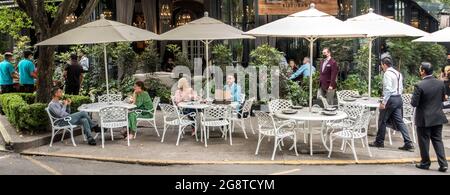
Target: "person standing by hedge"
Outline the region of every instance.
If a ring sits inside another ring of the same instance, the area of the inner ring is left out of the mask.
[[[96,141],[92,136],[91,130],[95,127],[97,131],[99,130],[98,126],[94,124],[89,116],[86,112],[79,112],[71,114],[70,106],[72,102],[70,99],[65,99],[67,100],[61,101],[63,94],[61,88],[53,88],[51,92],[52,97],[52,101],[49,103],[48,107],[51,114],[56,118],[62,118],[71,117],[69,123],[73,125],[82,125],[86,138],[87,136],[88,144],[93,146],[96,145]],[[68,125],[66,121],[59,121],[62,123],[57,125],[63,126]]]
[[[134,90],[133,97],[130,102],[131,103],[136,105],[136,110],[140,110],[135,112],[130,112],[128,117],[129,121],[129,127],[131,131],[130,135],[130,139],[134,139],[134,135],[137,130],[137,118],[152,118],[153,116],[153,109],[152,100],[150,96],[146,90],[145,92],[145,87],[143,82],[141,81],[137,81],[134,86]],[[127,132],[122,130],[122,134],[126,137]]]
[[[65,93],[71,95],[79,95],[79,93],[83,79],[83,68],[79,63],[77,54],[71,54],[71,60],[70,65],[66,67],[64,72],[65,84]]]
[[[18,67],[20,77],[19,79],[20,87],[20,91],[26,93],[33,93],[35,88],[35,79],[37,79],[37,74],[35,71],[35,66],[32,61],[33,59],[33,53],[30,51],[24,51],[24,59],[23,59],[19,62]]]
[[[17,74],[14,67],[12,63],[13,63],[14,57],[13,59],[13,54],[7,51],[4,55],[4,61],[0,63],[0,84],[2,93],[10,93],[14,92],[13,81],[14,78],[17,78]]]

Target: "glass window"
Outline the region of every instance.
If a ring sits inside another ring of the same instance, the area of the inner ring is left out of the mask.
[[[400,22],[405,22],[405,4],[403,0],[396,0],[395,5],[395,20],[399,21]]]

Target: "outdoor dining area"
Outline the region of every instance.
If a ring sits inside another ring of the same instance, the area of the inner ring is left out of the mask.
[[[233,146],[233,136],[242,132],[245,139],[255,135],[258,141],[254,143],[256,156],[262,144],[273,144],[271,160],[275,160],[277,151],[284,147],[299,156],[299,140],[308,145],[309,155],[314,155],[314,137],[318,136],[330,159],[337,147],[344,152],[350,149],[355,161],[359,161],[356,148],[360,145],[367,150],[368,155],[372,156],[368,138],[372,120],[378,125],[380,97],[371,97],[371,58],[368,63],[369,77],[369,95],[360,94],[356,91],[348,90],[336,91],[337,105],[330,105],[325,97],[321,96],[316,97],[321,101],[321,106],[313,104],[313,80],[312,71],[309,78],[309,97],[308,106],[293,105],[292,100],[273,98],[267,102],[268,111],[254,109],[253,104],[257,101],[257,97],[244,97],[239,101],[216,101],[207,95],[207,98],[195,98],[177,103],[172,95],[171,103],[161,103],[159,97],[152,97],[152,110],[139,110],[128,98],[124,100],[122,96],[108,93],[99,97],[96,103],[80,105],[78,111],[88,113],[92,116],[98,116],[98,123],[101,129],[96,138],[100,135],[103,148],[107,148],[106,133],[114,141],[114,129],[127,129],[127,145],[133,144],[133,139],[130,139],[129,120],[129,113],[137,113],[138,130],[132,138],[136,139],[142,131],[141,125],[152,126],[161,142],[180,146],[186,137],[190,136],[191,129],[196,142],[207,147],[211,139],[223,139],[226,144]],[[421,37],[429,34],[422,31],[371,12],[366,15],[344,22],[316,9],[312,4],[310,9],[289,16],[247,32],[243,32],[205,15],[205,17],[158,36],[150,32],[136,32],[136,29],[102,19],[96,24],[88,24],[38,44],[39,45],[62,45],[103,43],[105,48],[105,67],[107,63],[106,43],[125,41],[160,40],[201,40],[205,45],[206,58],[209,59],[209,44],[215,40],[250,39],[257,37],[275,37],[306,38],[310,43],[310,55],[313,60],[314,43],[317,39],[336,38],[369,38],[369,45],[377,37]],[[404,120],[409,127],[415,142],[414,108],[410,105],[412,94],[403,94]],[[73,133],[76,125],[58,126],[56,121],[65,119],[53,118],[49,111],[53,130],[52,142],[55,135],[59,132],[70,132],[73,145],[76,146]],[[395,131],[389,130],[388,134],[391,145]],[[144,113],[151,113],[151,118],[139,118]],[[208,81],[210,68],[206,68],[205,76]],[[313,123],[319,123],[321,128],[315,128]],[[209,82],[207,82],[206,91],[210,89]],[[169,132],[175,130],[175,136]],[[207,59],[207,67],[211,66]],[[100,37],[94,34],[106,35]],[[108,79],[108,70],[105,77]],[[103,33],[98,33],[100,28]]]
[[[293,143],[285,147],[298,156],[298,151],[303,145],[297,144],[299,140],[308,145],[308,152],[312,157],[314,149],[313,136],[317,136],[328,153],[328,158],[332,157],[333,149],[340,145],[340,150],[344,152],[350,149],[357,162],[356,143],[367,149],[368,155],[372,156],[368,143],[368,133],[372,119],[376,118],[377,109],[375,105],[379,104],[379,98],[363,97],[355,91],[339,91],[337,94],[338,100],[338,105],[329,105],[324,97],[320,97],[324,106],[314,105],[311,111],[306,107],[293,105],[291,100],[275,99],[268,102],[269,112],[253,110],[252,108],[255,98],[244,99],[240,102],[218,102],[202,100],[184,101],[178,104],[174,101],[170,104],[161,103],[158,97],[153,98],[153,110],[136,110],[134,104],[128,103],[128,99],[122,100],[120,95],[111,94],[99,97],[99,102],[80,106],[77,110],[99,116],[98,121],[102,131],[95,135],[101,137],[103,149],[108,147],[105,138],[108,133],[111,140],[117,139],[117,129],[126,128],[129,134],[128,116],[131,111],[140,114],[144,112],[152,113],[152,118],[138,118],[138,128],[135,134],[134,139],[141,135],[143,130],[154,129],[161,142],[181,146],[183,140],[190,135],[190,129],[194,130],[195,141],[207,148],[209,140],[214,139],[217,145],[219,139],[223,139],[226,144],[233,146],[233,136],[241,136],[248,141],[251,136],[257,137],[257,143],[253,143],[256,148],[255,154],[258,155],[260,146],[266,144],[273,145],[272,160],[274,160],[278,149],[282,150],[284,143]],[[405,106],[405,122],[410,125],[410,129],[415,137],[411,106]],[[53,133],[56,134],[59,130],[73,132],[74,125],[63,127],[53,125]],[[403,95],[405,102],[411,101],[411,95]],[[311,123],[318,123],[320,128],[313,128]],[[134,140],[128,139],[126,145],[130,146]],[[55,118],[49,113],[53,123],[59,119]],[[187,109],[193,112],[187,113],[182,111]],[[72,133],[72,144],[76,146]],[[391,133],[389,130],[389,137],[392,144]]]

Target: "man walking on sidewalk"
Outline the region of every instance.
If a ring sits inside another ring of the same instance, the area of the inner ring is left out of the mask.
[[[445,150],[442,139],[442,134],[443,124],[449,123],[443,111],[443,103],[445,100],[445,87],[444,82],[440,81],[433,77],[433,68],[431,64],[425,62],[421,64],[420,73],[423,80],[418,84],[416,86],[411,102],[412,106],[416,108],[416,112],[415,123],[417,127],[418,139],[421,157],[421,162],[415,166],[420,169],[429,169],[431,162],[429,154],[429,150],[430,138],[438,159],[438,162],[440,166],[439,171],[446,172],[448,168],[448,164],[445,155]]]
[[[388,122],[392,123],[393,128],[401,132],[404,140],[405,145],[399,148],[401,150],[410,151],[414,151],[414,147],[409,135],[407,128],[403,120],[403,102],[401,97],[403,90],[403,77],[400,72],[399,72],[393,68],[393,62],[392,58],[388,55],[382,55],[381,62],[384,73],[383,84],[383,100],[380,106],[379,124],[377,136],[376,141],[368,145],[371,147],[384,148],[384,143],[387,125]]]

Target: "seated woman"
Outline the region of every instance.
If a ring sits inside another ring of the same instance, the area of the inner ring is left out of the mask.
[[[135,138],[133,136],[137,129],[137,118],[152,118],[154,113],[150,112],[153,108],[153,103],[151,98],[147,91],[145,91],[144,83],[141,81],[137,81],[134,86],[134,93],[132,98],[129,102],[136,105],[136,110],[142,110],[143,112],[138,114],[137,112],[130,112],[128,117],[129,121],[130,135],[130,139],[131,139]],[[126,131],[122,133],[124,133],[125,137],[126,135]]]
[[[185,78],[181,78],[178,82],[178,88],[176,92],[174,98],[176,106],[177,105],[182,102],[185,101],[189,101],[198,100],[197,94],[196,93],[192,87],[190,85],[187,79]]]
[[[187,101],[199,100],[197,95],[193,88],[190,85],[190,84],[186,78],[181,78],[178,82],[177,90],[176,90],[174,98],[175,104],[178,105],[182,102]],[[183,114],[197,113],[195,109],[183,109]],[[193,127],[192,135],[194,136],[195,134],[195,130]],[[190,117],[191,121],[192,120],[194,119]]]

